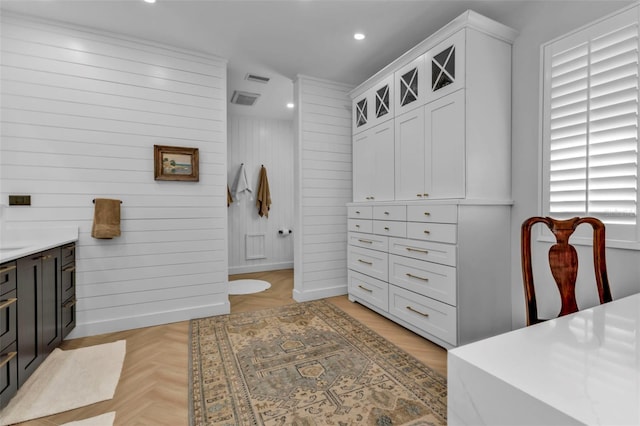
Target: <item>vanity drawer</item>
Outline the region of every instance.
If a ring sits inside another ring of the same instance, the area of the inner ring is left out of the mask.
[[[392,236],[390,237],[406,237],[407,233],[407,226],[406,222],[383,221],[375,220],[373,222],[373,234]]]
[[[8,292],[16,289],[16,261],[12,262],[8,262],[0,265],[0,296]]]
[[[363,300],[385,311],[388,311],[388,301],[389,287],[388,283],[360,273],[352,270],[348,270],[348,290],[349,294]]]
[[[372,233],[372,220],[368,219],[348,219],[348,231],[362,232],[367,233]]]
[[[76,324],[76,300],[75,296],[63,303],[62,308],[62,337],[63,339],[72,331]]]
[[[348,206],[348,218],[365,219],[372,219],[372,206]]]
[[[449,223],[457,223],[457,205],[414,205],[412,206],[408,206],[407,215],[407,220],[413,222],[426,222]]]
[[[391,206],[373,206],[373,219],[380,220],[402,221],[406,221],[407,216],[406,211],[406,206],[403,205],[399,206],[389,205]]]
[[[452,266],[456,266],[456,247],[455,245],[416,240],[401,238],[389,238],[388,247],[389,245],[389,253],[421,260]]]
[[[348,246],[348,268],[383,281],[387,281],[388,277],[388,254],[368,249],[352,246]]]
[[[446,243],[455,244],[457,240],[457,225],[453,224],[431,223],[427,223],[407,222],[407,237],[413,239]]]
[[[61,264],[64,265],[75,261],[75,244],[67,244],[69,245],[62,246],[61,249]]]
[[[2,353],[8,346],[16,341],[17,325],[17,306],[16,289],[0,297],[0,353]]]
[[[456,305],[456,269],[452,267],[404,257],[395,255],[389,255],[389,282],[400,287],[454,306]]]
[[[368,234],[353,232],[348,232],[348,244],[354,246],[362,247],[385,252],[388,251],[388,238],[385,236],[376,235],[372,234]]]
[[[0,351],[0,409],[6,407],[12,397],[16,394],[18,387],[18,380],[17,375],[18,371],[17,360],[17,343],[13,342],[6,350]]]
[[[76,281],[75,262],[71,262],[62,267],[61,274],[61,287],[62,295],[60,300],[64,301],[67,300],[75,295],[76,285]]]
[[[456,308],[451,306],[401,288],[394,285],[389,285],[389,312],[396,317],[452,345],[457,345],[457,312]]]

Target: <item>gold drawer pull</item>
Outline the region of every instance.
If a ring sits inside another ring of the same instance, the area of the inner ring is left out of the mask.
[[[17,302],[17,298],[12,298],[1,301],[0,302],[0,310],[1,310],[8,307],[14,303]]]
[[[424,212],[425,217],[426,216],[430,216],[430,212]]]
[[[62,272],[74,272],[76,268],[75,265],[70,267],[69,267],[62,270]]]
[[[53,255],[44,255],[40,256],[37,257],[31,259],[33,260],[47,260],[53,258]]]
[[[385,215],[389,215],[390,213],[387,211],[384,212]]]
[[[384,227],[384,230],[389,231],[389,227]]]
[[[373,265],[373,263],[371,262],[365,261],[361,259],[358,259],[359,262],[369,265]]]
[[[416,194],[417,197],[422,197],[422,194]]]
[[[422,231],[425,233],[423,234],[430,234],[430,232],[431,231],[427,230]]]
[[[409,251],[418,252],[426,254],[430,253],[429,252],[428,250],[412,248],[413,247],[406,247],[406,250]]]
[[[424,193],[423,195],[424,197],[428,197],[430,195],[428,193]]]
[[[429,279],[427,278],[417,276],[410,273],[406,273],[406,276],[417,279],[425,281],[429,281]]]
[[[359,242],[370,244],[373,244],[373,241],[369,240],[362,239],[358,239]]]
[[[17,352],[10,352],[3,357],[5,358],[0,361],[0,368],[4,367],[4,366],[12,360],[17,354]]]
[[[429,317],[429,315],[428,313],[424,313],[419,311],[415,309],[410,306],[406,306],[406,309],[416,313],[420,315],[425,317]]]
[[[361,214],[361,212],[359,211],[355,211],[356,214]]]
[[[16,269],[16,265],[11,265],[6,267],[0,268],[0,273],[5,273],[13,270]]]
[[[72,307],[77,303],[77,299],[75,298],[73,298],[73,299],[69,301],[62,306],[63,309],[67,309]]]
[[[356,223],[355,227],[358,228],[361,226],[357,224]]]
[[[370,293],[374,292],[373,291],[373,290],[367,288],[361,285],[358,285],[359,288]]]

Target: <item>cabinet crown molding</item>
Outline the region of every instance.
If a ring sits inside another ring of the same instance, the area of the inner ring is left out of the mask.
[[[407,64],[436,45],[449,37],[458,31],[465,28],[472,29],[486,34],[497,39],[507,43],[511,45],[518,35],[518,31],[514,29],[482,15],[472,10],[467,10],[432,34],[424,40],[413,47],[349,92],[349,96],[353,99],[361,95],[376,84],[389,73]]]

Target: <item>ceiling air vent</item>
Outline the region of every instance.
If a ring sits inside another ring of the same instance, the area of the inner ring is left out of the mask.
[[[257,100],[260,94],[246,92],[238,91],[234,91],[230,102],[233,104],[243,105],[248,106],[252,106]]]
[[[265,84],[269,82],[270,78],[253,74],[249,73],[245,76],[246,80]]]

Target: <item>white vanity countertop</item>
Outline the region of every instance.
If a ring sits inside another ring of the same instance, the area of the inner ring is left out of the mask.
[[[78,227],[61,227],[59,228],[49,228],[39,229],[35,228],[23,229],[3,229],[0,238],[0,263],[10,261],[69,243],[74,242],[78,240]]]
[[[640,425],[640,293],[570,315],[514,331],[450,350],[448,355],[449,397],[449,424],[539,424]]]

